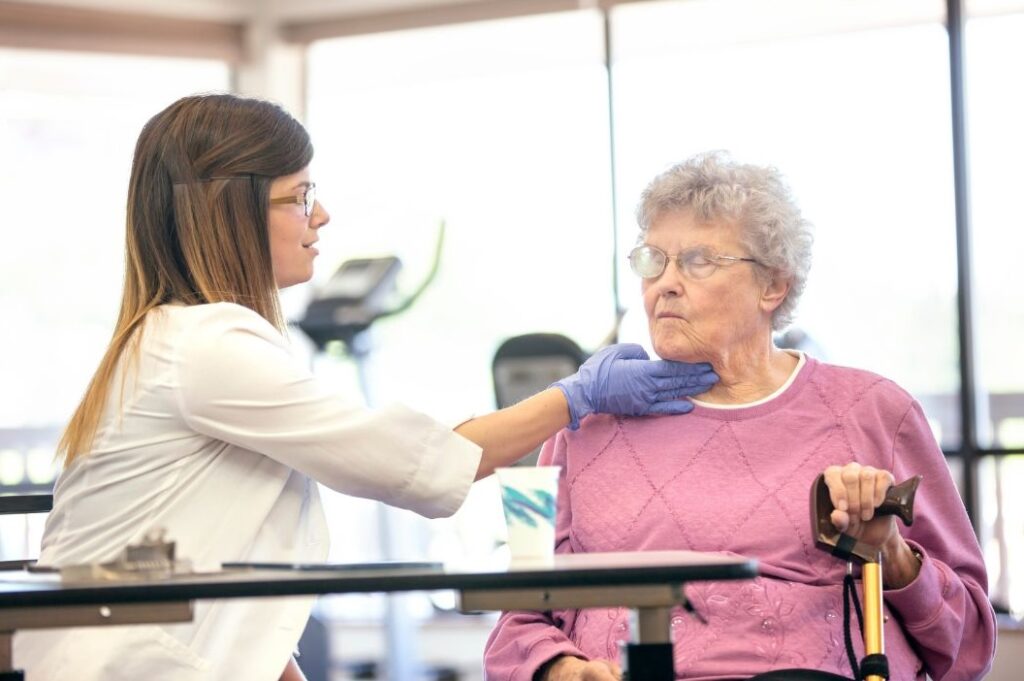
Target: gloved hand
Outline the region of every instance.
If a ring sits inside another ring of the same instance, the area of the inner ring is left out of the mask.
[[[569,429],[578,430],[581,419],[592,413],[608,413],[633,416],[656,414],[683,414],[693,410],[693,403],[679,398],[700,394],[708,390],[719,379],[709,363],[693,364],[663,360],[651,361],[642,347],[635,344],[616,344],[601,349],[583,364],[577,373],[553,384],[562,390],[568,402],[571,420]]]

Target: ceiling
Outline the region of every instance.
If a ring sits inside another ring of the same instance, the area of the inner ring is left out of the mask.
[[[261,15],[288,19],[326,17],[340,18],[405,10],[462,4],[481,4],[492,0],[16,0],[21,3],[119,11],[214,20],[247,20]]]

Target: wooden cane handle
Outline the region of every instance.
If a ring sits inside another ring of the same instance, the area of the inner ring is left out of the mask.
[[[875,511],[876,515],[894,515],[900,518],[904,525],[908,526],[912,525],[914,517],[914,498],[918,487],[922,479],[922,475],[917,475],[889,488],[881,505]]]

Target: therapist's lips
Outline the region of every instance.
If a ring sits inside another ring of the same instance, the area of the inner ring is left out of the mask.
[[[303,248],[311,252],[312,255],[315,256],[319,254],[319,250],[314,247],[315,241],[308,244],[303,245]]]

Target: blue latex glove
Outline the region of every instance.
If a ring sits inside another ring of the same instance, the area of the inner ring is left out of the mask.
[[[578,430],[581,419],[592,413],[607,413],[633,416],[659,414],[683,414],[692,411],[694,404],[681,398],[706,392],[719,378],[708,363],[693,364],[663,360],[652,361],[641,346],[634,344],[617,344],[603,348],[586,361],[575,374],[552,384],[562,390],[568,402],[571,417],[570,430]]]

